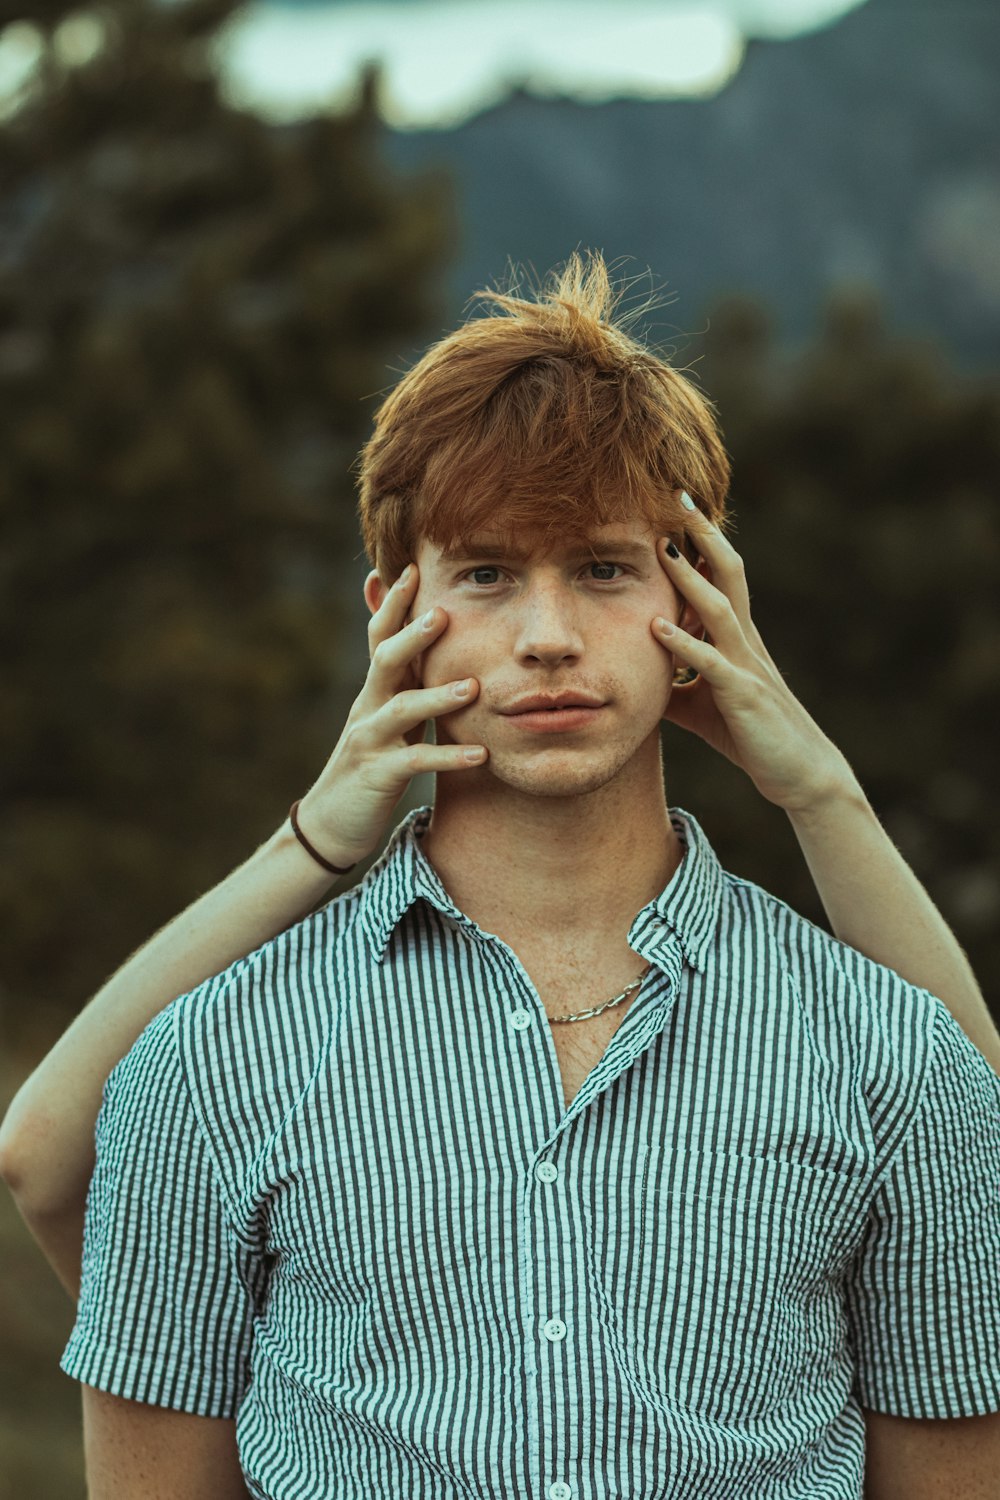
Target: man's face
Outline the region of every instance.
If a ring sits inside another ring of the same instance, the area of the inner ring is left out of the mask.
[[[414,618],[437,604],[448,613],[447,628],[415,662],[416,675],[427,688],[472,675],[479,681],[479,692],[470,704],[435,719],[437,743],[483,743],[490,755],[482,771],[462,775],[491,776],[521,791],[542,796],[579,795],[608,783],[657,729],[671,692],[673,660],[650,631],[657,614],[677,622],[681,603],[658,560],[655,533],[642,521],[595,527],[588,536],[561,540],[551,551],[522,557],[501,555],[487,534],[476,538],[475,549],[451,558],[425,539],[416,548],[420,584],[411,611]],[[527,695],[578,693],[602,705],[580,728],[543,732],[508,711]],[[525,550],[538,542],[524,538]]]

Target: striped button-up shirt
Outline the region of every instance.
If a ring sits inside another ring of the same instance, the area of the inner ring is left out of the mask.
[[[652,966],[603,1055],[566,1109],[553,1039],[541,1000],[513,949],[457,909],[419,844],[430,809],[407,815],[361,883],[166,1007],[112,1072],[104,1092],[87,1214],[81,1299],[62,1369],[117,1396],[234,1421],[248,1491],[259,1500],[459,1499],[622,1500],[855,1500],[863,1494],[864,1406],[907,1417],[956,1418],[1000,1410],[1000,1081],[939,999],[844,945],[754,884],[724,871],[694,817],[671,810],[685,853],[669,884],[633,918],[627,943]]]

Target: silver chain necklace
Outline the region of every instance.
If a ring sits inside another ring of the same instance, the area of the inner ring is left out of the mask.
[[[597,1015],[619,1003],[640,986],[651,965],[647,965],[640,975],[618,995],[599,1006],[591,1010],[580,1013],[548,1017],[549,1021],[558,1023],[575,1021],[589,1018]]]
[[[591,1018],[619,1003],[640,986],[651,965],[647,965],[637,978],[620,993],[598,1007],[581,1013],[547,1017],[552,1022],[558,1023],[571,1022]],[[426,813],[415,821],[415,834],[419,839],[425,833],[430,821],[430,814]]]

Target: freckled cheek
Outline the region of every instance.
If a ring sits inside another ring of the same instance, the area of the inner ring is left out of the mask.
[[[641,680],[651,688],[659,688],[660,684],[669,680],[672,668],[672,660],[668,653],[650,633],[648,640],[636,647],[633,657],[636,678]]]
[[[491,659],[489,652],[489,635],[485,629],[453,608],[446,607],[449,621],[443,631],[420,656],[414,667],[425,689],[472,676],[481,681],[489,670]]]
[[[662,713],[669,695],[673,669],[673,659],[653,636],[647,620],[644,633],[637,629],[634,636],[635,643],[623,675],[629,686],[629,697],[640,717],[648,711]]]

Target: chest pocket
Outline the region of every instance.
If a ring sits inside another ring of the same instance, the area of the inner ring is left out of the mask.
[[[845,1325],[837,1282],[863,1230],[866,1186],[861,1178],[778,1159],[693,1152],[657,1151],[646,1155],[643,1169],[624,1190],[615,1224],[595,1217],[589,1239],[590,1267],[596,1314],[622,1379],[651,1402],[693,1409],[723,1421],[772,1417],[845,1371]]]

